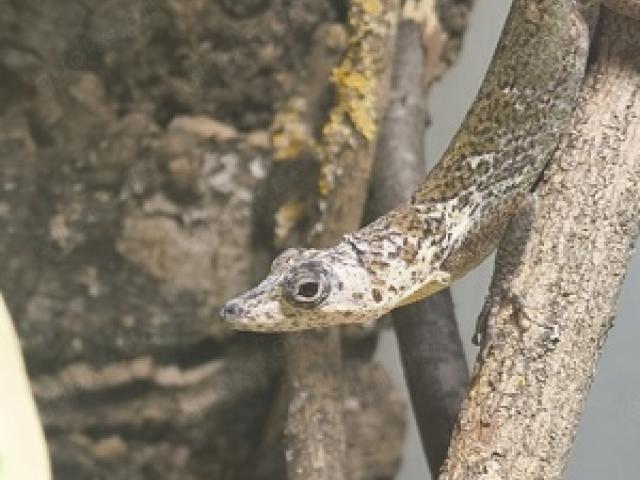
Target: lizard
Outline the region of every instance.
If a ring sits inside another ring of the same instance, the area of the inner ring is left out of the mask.
[[[269,275],[255,287],[226,303],[219,314],[223,320],[238,330],[278,332],[373,321],[387,312],[435,293],[472,269],[494,250],[508,222],[531,191],[557,145],[575,105],[587,65],[591,16],[597,4],[586,0],[514,0],[490,65],[474,102],[443,156],[408,200],[358,231],[345,235],[337,245],[326,249],[287,249],[274,260]]]

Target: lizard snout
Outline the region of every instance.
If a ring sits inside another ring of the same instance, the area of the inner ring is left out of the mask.
[[[223,306],[220,312],[220,316],[224,321],[228,321],[230,322],[235,321],[243,317],[246,313],[245,309],[239,304],[233,301],[230,301]]]

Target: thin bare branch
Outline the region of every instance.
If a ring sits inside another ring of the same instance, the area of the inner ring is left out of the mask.
[[[445,459],[453,428],[468,384],[468,372],[456,323],[451,295],[448,289],[427,299],[399,309],[393,313],[393,322],[399,345],[403,367],[417,421],[423,448],[434,479]]]

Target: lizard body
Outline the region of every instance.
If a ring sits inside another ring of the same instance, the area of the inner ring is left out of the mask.
[[[583,78],[587,60],[589,33],[582,16],[591,10],[591,2],[576,0],[514,0],[494,57],[475,101],[445,154],[410,199],[364,228],[345,237],[336,247],[322,250],[288,250],[275,260],[269,276],[255,288],[226,304],[220,315],[236,329],[263,331],[281,331],[370,321],[395,308],[435,293],[472,269],[494,249],[509,219],[531,189],[554,149],[572,111]]]

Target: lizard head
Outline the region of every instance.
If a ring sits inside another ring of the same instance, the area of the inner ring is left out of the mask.
[[[389,309],[384,307],[380,292],[373,288],[367,271],[354,249],[343,243],[333,248],[324,250],[304,249],[288,249],[273,262],[270,274],[257,286],[225,304],[220,313],[221,318],[235,329],[254,331],[287,331],[349,323],[361,323],[375,319]]]

